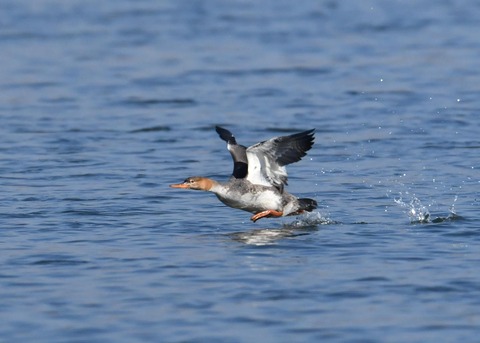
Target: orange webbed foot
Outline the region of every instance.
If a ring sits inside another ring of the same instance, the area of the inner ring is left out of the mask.
[[[251,219],[254,223],[255,222],[260,219],[266,217],[279,217],[283,216],[283,212],[274,210],[267,210],[260,212],[252,216]]]

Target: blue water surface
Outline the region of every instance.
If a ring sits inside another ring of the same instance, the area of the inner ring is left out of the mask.
[[[412,1],[265,1],[239,0],[175,1],[5,0],[0,3],[0,250],[0,342],[256,342],[458,342],[477,342],[480,335],[480,146],[479,3],[472,0],[424,2]],[[232,169],[231,158],[213,126],[222,125],[234,132],[240,144],[248,145],[276,136],[316,127],[316,145],[301,162],[289,166],[289,192],[318,200],[319,209],[297,218],[264,219],[251,224],[248,213],[226,207],[211,194],[171,189],[167,186],[196,174],[227,181]]]

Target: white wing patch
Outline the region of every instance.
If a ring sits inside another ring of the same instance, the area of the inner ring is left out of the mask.
[[[265,172],[264,173],[265,167],[265,158],[254,153],[253,153],[247,149],[248,169],[247,180],[254,184],[262,185],[272,187],[272,183],[267,180]]]
[[[286,183],[287,179],[287,172],[285,167],[278,164],[272,155],[268,153],[269,149],[269,141],[257,144],[247,149],[248,169],[247,180],[253,184],[257,184],[267,186],[274,186],[283,190],[283,187]]]
[[[314,135],[314,129],[287,136],[276,137],[266,141],[258,143],[246,149],[246,154],[248,162],[248,172],[246,178],[253,184],[268,186],[274,186],[282,192],[284,187],[287,183],[288,178],[285,166],[292,163],[299,161],[313,145]]]

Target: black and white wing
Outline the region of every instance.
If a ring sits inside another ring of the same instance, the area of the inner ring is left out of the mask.
[[[248,171],[248,162],[246,152],[247,148],[245,146],[237,144],[236,140],[232,133],[226,129],[216,126],[216,131],[219,135],[221,139],[227,142],[227,148],[231,155],[234,162],[234,167],[232,175],[237,179],[246,178]]]
[[[314,141],[314,133],[315,129],[310,130],[287,136],[276,137],[266,141],[258,143],[246,149],[246,155],[248,162],[248,173],[246,178],[252,183],[268,186],[274,186],[282,191],[288,180],[287,172],[285,166],[292,163],[299,161],[313,145]]]

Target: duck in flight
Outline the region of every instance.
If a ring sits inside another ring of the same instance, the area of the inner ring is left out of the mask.
[[[255,222],[262,218],[287,216],[300,214],[306,211],[310,212],[317,207],[317,201],[307,198],[298,198],[284,190],[288,180],[286,169],[286,165],[299,161],[314,144],[314,129],[286,136],[275,137],[248,147],[237,144],[236,140],[232,133],[226,129],[216,126],[216,130],[222,140],[227,141],[227,147],[232,157],[234,164],[233,173],[229,181],[223,183],[204,177],[189,177],[182,183],[169,185],[174,188],[200,190],[213,192],[221,202],[228,206],[253,213],[251,220]]]

